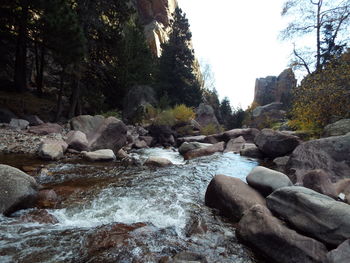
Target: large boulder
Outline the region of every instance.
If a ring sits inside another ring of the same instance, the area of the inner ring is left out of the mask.
[[[267,157],[274,158],[286,155],[290,153],[299,145],[300,141],[298,137],[269,129],[263,129],[255,138],[254,142],[258,147],[260,151],[264,153]]]
[[[37,191],[39,187],[34,178],[19,170],[13,167],[6,165],[0,165],[0,213],[1,213],[7,216],[16,211],[21,209],[28,208],[34,206],[37,198]]]
[[[192,150],[188,151],[184,154],[184,159],[187,160],[188,160],[200,157],[205,156],[211,155],[217,152],[223,152],[225,147],[225,143],[224,142],[220,142],[206,147]]]
[[[204,135],[199,135],[197,136],[193,136],[183,137],[177,138],[177,141],[178,145],[182,145],[185,142],[198,142],[203,143],[206,138],[206,136]]]
[[[240,151],[240,155],[243,156],[247,157],[254,158],[262,159],[264,157],[263,154],[255,144],[251,143],[245,143],[243,147]]]
[[[283,218],[298,231],[332,246],[337,246],[346,240],[350,238],[350,206],[344,203],[336,201],[329,197],[303,187],[291,186],[293,187],[288,187],[280,188],[267,197],[267,206],[273,213]]]
[[[75,117],[70,120],[71,129],[73,130],[82,132],[87,135],[97,130],[103,123],[105,119],[103,116],[99,115],[94,116],[88,115],[82,115]]]
[[[291,155],[286,167],[288,175],[294,183],[296,182],[301,183],[304,175],[310,170],[321,169],[331,176],[332,183],[341,179],[350,177],[350,132],[347,135],[330,137],[306,142],[303,143],[296,148]]]
[[[68,147],[67,143],[61,140],[46,140],[41,143],[39,147],[38,152],[39,157],[40,157],[45,160],[57,160],[61,159],[64,155],[64,154]]]
[[[230,140],[226,145],[226,147],[224,151],[226,154],[226,152],[230,152],[239,153],[244,147],[246,141],[245,140],[242,135],[240,137],[233,139]]]
[[[25,118],[24,119],[28,121],[30,126],[35,126],[40,125],[44,123],[37,115],[27,115],[23,117]]]
[[[29,128],[29,132],[34,134],[41,135],[46,135],[56,133],[62,133],[63,129],[63,127],[58,124],[54,123],[45,123],[35,126]]]
[[[338,247],[339,248],[333,250],[328,253],[324,262],[322,263],[349,263],[350,259],[350,239],[345,241]]]
[[[130,90],[124,99],[123,121],[128,122],[132,122],[132,123],[141,121],[143,116],[146,111],[146,107],[149,105],[155,105],[157,102],[155,93],[153,89],[149,86],[135,86]]]
[[[254,128],[246,128],[242,129],[234,129],[227,131],[224,132],[220,135],[218,135],[215,137],[226,142],[230,141],[229,140],[237,138],[241,136],[248,142],[253,142],[255,137],[259,134],[259,130]]]
[[[283,263],[323,263],[328,249],[320,242],[308,237],[301,235],[295,231],[290,229],[281,221],[274,217],[266,207],[259,205],[255,205],[248,210],[240,221],[237,230],[237,234],[240,239],[258,251],[258,252],[274,262]]]
[[[67,134],[67,138],[66,143],[67,143],[69,148],[72,149],[79,151],[87,151],[88,149],[89,144],[86,136],[83,132],[79,131],[71,131]]]
[[[204,103],[201,103],[197,109],[196,112],[196,119],[195,119],[200,125],[203,128],[209,125],[213,125],[217,130],[218,133],[220,129],[220,125],[215,115],[214,109],[209,105]]]
[[[330,176],[322,170],[318,169],[319,170],[313,170],[305,174],[303,178],[303,186],[325,195],[329,196],[335,199],[338,196],[335,190],[335,188],[331,181]]]
[[[180,154],[184,155],[185,154],[188,152],[193,150],[206,148],[210,146],[212,146],[212,144],[203,143],[197,142],[186,142],[182,143],[178,150]]]
[[[104,119],[102,123],[99,127],[88,134],[87,138],[89,142],[89,149],[93,151],[103,149],[112,149],[116,153],[124,146],[126,145],[127,139],[127,129],[125,124],[121,121],[113,117],[109,117]]]
[[[280,188],[293,185],[288,176],[280,172],[269,169],[261,166],[257,166],[249,173],[246,179],[248,184],[255,189],[259,191],[262,195],[266,196],[270,194],[274,191]]]
[[[30,123],[26,120],[20,119],[11,119],[9,126],[11,128],[17,130],[24,130],[28,128],[29,124]]]
[[[323,138],[324,137],[338,136],[345,135],[350,132],[350,119],[343,119],[328,125],[324,128],[323,134]]]
[[[252,127],[255,127],[260,129],[262,128],[269,127],[274,123],[280,123],[285,121],[286,117],[286,111],[285,111],[281,109],[285,106],[283,104],[278,102],[275,102],[264,106],[260,106],[254,109],[253,113],[252,114],[252,120],[250,124],[248,124]]]
[[[247,210],[254,205],[259,204],[265,206],[265,199],[256,191],[240,179],[227,176],[223,175],[216,175],[211,181],[206,191],[205,198],[205,204],[210,207],[218,209],[223,215],[228,217],[236,222],[240,220],[246,210]]]
[[[149,166],[161,167],[165,167],[173,165],[173,163],[169,160],[165,158],[152,156],[145,161],[144,165]]]
[[[257,118],[262,116],[264,114],[274,111],[279,111],[283,109],[283,103],[278,102],[274,102],[263,106],[259,106],[254,109],[252,113],[253,118]]]
[[[116,157],[114,153],[111,149],[102,149],[97,151],[89,152],[83,151],[81,152],[84,158],[89,161],[93,162],[102,161],[112,161],[116,159]]]
[[[17,117],[14,113],[9,110],[4,108],[0,108],[0,123],[10,123],[11,119],[16,119]]]
[[[171,127],[164,125],[151,125],[148,129],[150,134],[153,138],[153,142],[152,142],[154,146],[164,146],[166,147],[171,146],[175,146],[175,143],[174,132],[171,128]]]

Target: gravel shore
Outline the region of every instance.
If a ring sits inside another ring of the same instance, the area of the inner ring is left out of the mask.
[[[2,126],[0,129],[0,154],[36,154],[40,145],[43,140],[48,139],[55,139],[53,140],[65,139],[63,134],[55,134],[43,135],[43,136],[30,133],[26,130],[20,130],[22,131],[12,129],[6,126]]]

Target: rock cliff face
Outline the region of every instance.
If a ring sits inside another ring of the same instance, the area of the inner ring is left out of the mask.
[[[274,102],[283,102],[284,98],[290,97],[289,96],[292,88],[296,86],[297,81],[295,77],[294,73],[291,68],[290,68],[283,71],[278,77],[274,76],[270,76],[263,78],[256,79],[255,89],[254,102],[260,105],[265,105]]]
[[[152,51],[158,58],[161,54],[161,44],[167,41],[171,29],[170,24],[172,18],[172,14],[175,10],[178,5],[177,0],[133,0],[132,2],[137,9],[141,23],[144,25],[146,38],[150,46]]]

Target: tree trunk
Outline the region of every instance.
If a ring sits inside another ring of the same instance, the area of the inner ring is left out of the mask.
[[[64,91],[64,83],[63,79],[64,71],[62,71],[60,78],[60,88],[58,97],[57,102],[57,108],[55,120],[57,122],[61,116],[62,112],[62,99]]]
[[[322,24],[321,23],[321,16],[322,0],[319,0],[317,6],[317,23],[316,27],[317,31],[317,47],[316,64],[316,70],[319,70],[321,67],[321,38],[320,40],[321,28]]]
[[[70,104],[69,116],[68,114],[69,119],[74,117],[74,116],[78,115],[81,110],[80,108],[79,110],[80,105],[79,101],[80,97],[80,79],[76,79],[74,85],[72,92]]]
[[[40,98],[42,96],[43,92],[43,75],[45,60],[45,50],[44,46],[41,46],[41,49],[40,54],[39,56],[38,45],[36,41],[35,45],[36,69],[36,80],[35,78],[37,88],[37,92]]]
[[[21,0],[20,3],[21,9],[21,13],[19,21],[18,30],[18,34],[16,47],[15,62],[14,82],[16,90],[19,92],[25,91],[27,86],[26,73],[27,51],[28,16],[29,8],[29,4],[27,0]]]

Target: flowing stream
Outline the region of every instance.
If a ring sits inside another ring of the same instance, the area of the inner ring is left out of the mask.
[[[59,192],[67,192],[60,208],[47,210],[59,220],[57,224],[23,223],[17,219],[32,210],[19,211],[11,218],[0,217],[0,262],[53,262],[157,262],[166,256],[170,257],[182,251],[187,251],[206,256],[208,262],[224,262],[247,263],[260,262],[253,257],[251,252],[237,241],[233,224],[229,222],[204,205],[204,197],[207,186],[215,174],[223,174],[244,180],[249,171],[258,164],[255,160],[248,159],[232,153],[218,154],[189,161],[184,161],[176,151],[154,148],[136,152],[142,162],[150,155],[165,157],[171,160],[175,165],[167,168],[148,168],[143,166],[127,167],[116,163],[100,164],[65,162],[49,165],[45,172],[35,178],[42,184],[53,188]],[[116,229],[118,234],[112,237],[108,236]],[[129,228],[124,225],[134,226]]]

